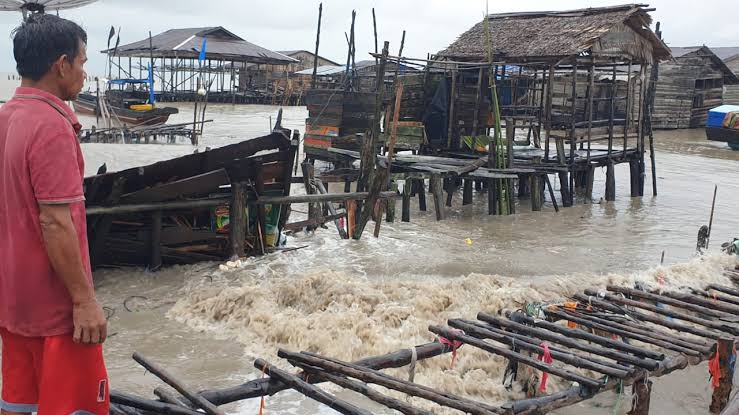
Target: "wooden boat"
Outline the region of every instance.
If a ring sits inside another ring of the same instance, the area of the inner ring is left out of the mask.
[[[108,82],[108,87],[106,91],[98,91],[94,93],[81,93],[73,103],[74,108],[77,113],[98,116],[109,114],[113,121],[128,126],[139,126],[143,125],[150,126],[165,124],[171,115],[178,113],[178,109],[171,107],[157,107],[150,79],[116,79]],[[102,100],[107,105],[104,112],[100,105]]]
[[[706,128],[707,139],[713,141],[726,142],[732,150],[739,151],[739,106],[735,105],[724,105],[711,109],[709,112]]]
[[[147,125],[149,126],[160,125],[166,123],[170,116],[178,113],[178,108],[166,107],[146,106],[146,102],[136,97],[135,93],[128,93],[118,94],[117,91],[109,91],[104,95],[114,120],[126,125],[131,126]],[[81,93],[73,103],[74,108],[77,113],[95,116],[101,115],[101,111],[98,98],[93,94],[85,93]]]

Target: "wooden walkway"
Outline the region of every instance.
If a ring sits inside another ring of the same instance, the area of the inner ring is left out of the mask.
[[[228,389],[193,393],[186,386],[139,354],[133,357],[188,399],[157,394],[163,400],[153,401],[112,391],[112,414],[137,414],[150,413],[193,414],[196,407],[210,414],[220,413],[212,407],[240,400],[275,394],[282,390],[293,389],[343,414],[367,414],[371,412],[330,394],[315,384],[327,382],[357,392],[381,405],[405,414],[430,414],[435,413],[372,389],[368,385],[377,385],[469,414],[543,414],[592,398],[602,392],[631,385],[633,397],[632,415],[649,414],[651,380],[711,359],[714,390],[710,411],[716,414],[721,413],[728,403],[732,386],[734,345],[739,335],[739,289],[730,286],[710,285],[700,289],[677,292],[609,286],[605,292],[587,289],[564,302],[547,304],[530,304],[518,311],[503,311],[496,315],[481,311],[475,320],[458,318],[448,320],[446,325],[431,325],[428,329],[438,336],[437,341],[405,350],[352,362],[347,362],[313,353],[279,350],[278,356],[296,368],[298,373],[281,370],[266,359],[255,359],[254,366],[268,376]],[[411,378],[402,378],[385,374],[382,369],[414,366],[418,360],[430,359],[447,353],[465,353],[460,347],[482,349],[492,357],[502,357],[517,365],[524,365],[573,383],[571,388],[543,396],[536,396],[536,387],[530,388],[528,398],[504,403],[489,403],[456,395],[416,383]],[[739,273],[726,271],[736,285],[739,280]]]

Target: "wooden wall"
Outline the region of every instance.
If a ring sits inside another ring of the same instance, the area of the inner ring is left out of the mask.
[[[708,110],[723,103],[723,80],[724,74],[716,64],[708,57],[702,48],[695,51],[677,58],[673,61],[660,64],[653,116],[653,127],[660,129],[695,128],[705,126]]]
[[[739,105],[739,85],[724,85],[724,103],[729,104]],[[727,65],[734,73],[739,75],[739,55],[733,58],[725,61]]]

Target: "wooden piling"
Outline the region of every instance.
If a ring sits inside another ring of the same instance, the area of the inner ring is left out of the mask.
[[[444,219],[444,207],[442,199],[443,195],[442,184],[442,180],[440,176],[435,174],[436,175],[432,175],[433,191],[433,196],[434,204],[436,215],[436,220],[440,221]]]
[[[301,167],[305,189],[307,195],[316,194],[315,187],[313,186],[314,174],[314,166],[306,160],[305,162],[301,163]],[[308,203],[308,220],[314,220],[321,216],[317,205],[313,203]],[[309,230],[315,229],[315,226],[311,229],[309,226]]]
[[[542,178],[540,174],[530,174],[531,186],[531,203],[532,211],[542,211],[543,202],[542,195],[543,197]]]
[[[411,190],[411,179],[406,179],[403,187],[402,200],[402,222],[410,222],[410,212]]]
[[[649,415],[650,402],[651,398],[651,393],[653,382],[647,379],[643,379],[632,384],[632,409],[626,415]]]
[[[608,161],[606,167],[607,167],[606,172],[606,182],[605,197],[606,201],[615,201],[616,197],[615,190],[616,185],[615,178],[615,169],[613,161]]]
[[[463,205],[467,205],[472,204],[473,194],[473,179],[463,179]]]
[[[426,190],[425,183],[425,179],[419,178],[417,181],[417,187],[416,187],[418,198],[419,210],[424,212],[427,211]]]
[[[162,210],[157,210],[152,213],[151,220],[150,256],[149,267],[150,271],[156,271],[161,267],[162,263],[161,245],[162,227]]]
[[[396,201],[395,197],[390,199],[386,200],[387,205],[386,214],[386,221],[389,223],[393,223],[395,220],[396,205]],[[398,186],[397,181],[393,180],[390,187],[391,191],[398,193]]]
[[[245,253],[245,239],[247,222],[246,219],[246,184],[242,182],[236,182],[231,184],[231,203],[229,211],[229,239],[231,250],[231,257],[236,258],[243,257]]]
[[[639,197],[639,180],[640,182],[639,160],[634,158],[629,160],[630,176],[630,183],[631,197]]]
[[[572,206],[572,199],[570,195],[569,184],[568,172],[564,171],[559,171],[558,175],[560,183],[560,189],[561,199],[563,207],[568,207]]]
[[[735,356],[734,340],[731,338],[722,338],[717,341],[716,353],[718,353],[719,373],[714,372],[713,376],[721,375],[716,383],[714,379],[714,387],[711,404],[709,409],[712,414],[720,414],[728,404],[733,384],[733,368],[731,364],[732,357]],[[718,386],[715,386],[717,382]]]

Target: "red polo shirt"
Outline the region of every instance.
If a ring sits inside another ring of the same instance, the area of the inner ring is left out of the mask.
[[[58,97],[36,88],[16,88],[16,95],[0,108],[0,327],[19,335],[32,337],[61,335],[73,332],[72,301],[64,284],[53,270],[46,252],[39,219],[39,204],[69,204],[78,239],[87,278],[92,284],[86,229],[86,220],[83,189],[84,163],[76,133],[81,127],[73,111]]]

